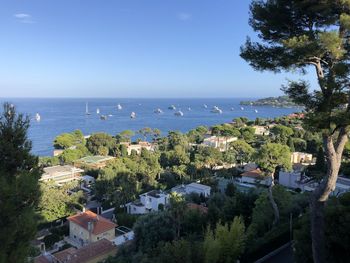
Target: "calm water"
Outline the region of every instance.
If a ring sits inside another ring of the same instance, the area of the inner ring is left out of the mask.
[[[233,118],[243,116],[253,120],[257,117],[270,118],[278,116],[286,115],[295,111],[296,109],[265,107],[254,107],[246,106],[242,111],[238,103],[243,99],[233,98],[235,99],[19,99],[0,99],[0,102],[8,101],[16,105],[18,111],[26,113],[32,118],[29,136],[33,143],[33,153],[40,155],[51,155],[53,150],[52,145],[55,136],[64,132],[70,132],[76,129],[82,130],[85,135],[95,132],[105,132],[114,135],[124,130],[128,129],[136,131],[144,127],[158,128],[162,131],[163,135],[172,130],[177,130],[185,132],[200,125],[212,125],[231,121]],[[173,104],[184,113],[184,117],[178,117],[174,116],[174,111],[167,109],[170,104]],[[100,108],[100,113],[105,115],[112,114],[107,120],[101,120],[96,113],[96,108]],[[222,114],[215,114],[210,112],[211,108],[215,105],[224,111]],[[91,115],[85,116],[85,103],[88,102],[89,108]],[[155,114],[153,111],[157,108],[163,109],[164,114]],[[37,122],[34,117],[37,112],[41,115],[41,121]],[[136,119],[131,119],[130,115],[133,110],[137,115]],[[115,108],[118,103],[122,104],[123,109],[119,111]],[[209,105],[207,109],[203,108],[203,104]],[[189,106],[192,110],[187,110]],[[258,113],[254,112],[257,108]],[[233,106],[234,110],[230,110]]]

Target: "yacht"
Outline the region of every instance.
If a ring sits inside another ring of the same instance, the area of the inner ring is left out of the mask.
[[[241,107],[241,110],[244,110],[244,107]]]
[[[217,113],[222,114],[222,111],[219,107],[215,106],[214,106],[211,111],[213,113]]]
[[[259,110],[255,109],[255,113],[258,113],[258,111]]]
[[[85,115],[91,115],[91,114],[88,109],[88,104],[86,101],[86,110]]]
[[[205,103],[203,106],[206,110],[208,107]]]
[[[122,108],[121,104],[118,104],[117,106],[117,110],[122,110]]]
[[[154,113],[159,114],[163,113],[163,112],[160,108],[156,108],[158,109],[154,110]]]
[[[39,113],[36,113],[35,118],[37,122],[38,120],[38,123],[41,119],[41,117]]]
[[[100,115],[100,119],[103,120],[107,120],[107,116],[105,115]]]
[[[233,111],[234,111],[234,108],[232,106],[230,110]]]
[[[176,107],[173,105],[171,105],[167,108],[171,110],[176,110]]]
[[[176,112],[175,111],[174,115],[177,116],[181,117],[184,116],[183,112],[180,110]]]
[[[136,113],[134,112],[132,112],[130,116],[130,118],[134,119],[135,117],[136,119]]]
[[[97,115],[98,114],[100,114],[100,111],[98,107],[96,110]]]
[[[112,117],[113,115],[112,114],[108,114],[108,117]]]

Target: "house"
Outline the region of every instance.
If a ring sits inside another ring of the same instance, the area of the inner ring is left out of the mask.
[[[113,241],[114,244],[118,246],[122,245],[134,239],[134,231],[124,226],[121,226],[116,229],[116,237]]]
[[[231,137],[215,136],[211,136],[206,138],[205,138],[202,143],[202,145],[209,147],[212,147],[218,149],[223,152],[224,150],[225,152],[229,144],[230,143],[239,139],[236,137]]]
[[[291,160],[292,164],[300,163],[309,164],[313,162],[313,158],[312,154],[305,153],[301,152],[293,152],[291,155]]]
[[[279,173],[279,184],[288,188],[296,189],[298,188],[302,189],[305,182],[303,179],[305,180],[306,178],[307,177],[303,178],[302,173],[301,171],[296,171],[288,172],[281,170]]]
[[[205,197],[211,196],[210,195],[211,191],[211,187],[209,186],[197,183],[189,183],[191,184],[184,185],[180,185],[176,186],[171,189],[171,192],[176,192],[176,193],[181,195],[185,195],[193,193],[197,193],[198,195],[202,195]]]
[[[257,184],[269,186],[271,183],[271,177],[264,177],[261,170],[259,169],[253,169],[255,170],[248,171],[241,174],[241,183]]]
[[[79,167],[93,169],[97,169],[104,168],[111,160],[115,159],[115,157],[109,156],[101,156],[98,155],[94,156],[90,156],[84,157],[76,161],[75,161],[74,165],[75,167]]]
[[[134,201],[127,204],[126,203],[127,211],[130,214],[145,214],[151,212],[157,211],[161,209],[161,207],[165,207],[168,204],[169,200],[169,195],[160,190],[153,190],[148,192],[140,195],[140,199]]]
[[[150,143],[146,141],[141,141],[136,144],[132,144],[128,142],[122,142],[121,144],[125,145],[127,148],[127,152],[129,156],[133,150],[134,151],[139,155],[140,153],[141,155],[141,150],[144,149],[148,150],[149,151],[154,151],[154,144]]]
[[[117,248],[112,242],[104,238],[100,240],[83,247],[77,249],[73,247],[68,248],[59,252],[52,254],[45,254],[35,258],[34,263],[95,263],[102,262],[110,256],[114,256],[117,252]]]
[[[58,184],[63,184],[70,181],[77,180],[81,178],[81,173],[85,171],[83,170],[70,165],[66,165],[62,166],[58,165],[58,166],[47,167],[43,169],[44,172],[40,179],[40,181],[45,181],[43,182],[49,181],[53,181]]]
[[[87,212],[82,212],[75,215],[67,218],[69,222],[69,240],[73,243],[79,246],[85,246],[91,243],[95,242],[104,238],[112,241],[115,237],[115,229],[117,225],[109,220],[90,211],[85,211]]]
[[[336,196],[338,196],[350,191],[350,179],[345,177],[339,176],[336,182],[336,186],[334,190],[331,194],[331,195]],[[303,185],[301,189],[304,191],[314,191],[315,189],[318,185],[318,183],[314,181],[311,181]]]
[[[269,129],[268,127],[264,126],[255,125],[254,127],[253,125],[255,135],[268,136],[270,134]]]

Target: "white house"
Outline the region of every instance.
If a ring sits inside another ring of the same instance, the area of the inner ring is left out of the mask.
[[[194,193],[196,193],[205,197],[211,196],[210,195],[211,191],[211,187],[209,186],[197,183],[189,183],[191,184],[183,185],[179,185],[171,189],[171,192],[175,192],[178,194],[184,195]]]
[[[129,156],[133,150],[134,151],[139,155],[140,153],[141,155],[141,151],[143,148],[149,151],[154,151],[155,147],[155,145],[146,141],[141,141],[136,144],[132,144],[127,142],[123,142],[120,144],[124,144],[127,148],[127,152]]]
[[[211,136],[204,139],[202,145],[219,149],[221,151],[225,151],[228,145],[232,142],[238,140],[238,138],[236,137],[229,137],[215,136]]]
[[[269,129],[268,127],[264,126],[255,125],[254,127],[253,125],[255,135],[259,135],[266,136],[270,134]]]
[[[301,163],[308,164],[312,163],[313,159],[313,158],[312,154],[305,153],[301,152],[293,152],[291,155],[291,160],[292,164],[293,164]]]
[[[302,186],[305,182],[302,181],[302,172],[298,171],[287,172],[285,171],[280,171],[279,174],[279,184],[288,188],[290,188],[294,189],[298,188],[302,189]]]
[[[66,165],[62,166],[58,165],[58,166],[47,167],[43,169],[44,173],[42,175],[40,179],[40,181],[53,181],[58,184],[62,184],[75,180],[81,179],[81,173],[85,171],[83,170],[70,165]]]
[[[153,190],[146,193],[140,195],[140,199],[126,204],[128,214],[145,214],[150,212],[157,211],[159,210],[161,206],[165,206],[169,203],[169,198],[168,194],[164,193],[163,191],[157,190]]]
[[[243,173],[241,174],[241,178],[240,182],[242,183],[257,184],[269,186],[271,183],[271,177],[265,177],[262,175],[262,171],[259,169],[255,169]]]

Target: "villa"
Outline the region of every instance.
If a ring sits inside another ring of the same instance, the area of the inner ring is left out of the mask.
[[[40,179],[40,181],[48,182],[46,181],[52,181],[59,185],[75,180],[79,180],[81,177],[81,173],[85,171],[83,170],[70,165],[66,165],[62,166],[58,165],[58,166],[47,167],[43,169],[45,171]]]
[[[313,162],[313,158],[312,154],[305,153],[301,152],[293,152],[291,155],[291,162],[294,164],[300,163],[305,164],[311,164]]]
[[[161,210],[163,206],[163,208],[168,204],[169,200],[169,195],[160,190],[153,190],[146,193],[140,195],[140,199],[134,201],[126,204],[128,214],[144,214]]]
[[[215,136],[211,136],[204,139],[202,145],[209,147],[212,147],[220,150],[221,152],[226,151],[229,144],[234,141],[236,141],[239,139],[236,137],[231,137]]]
[[[138,155],[141,154],[141,150],[144,149],[148,150],[149,151],[154,151],[154,144],[150,143],[146,141],[141,141],[136,144],[132,144],[128,142],[122,143],[120,144],[124,144],[127,148],[128,155],[130,155],[132,151],[135,151]]]
[[[109,220],[90,211],[85,211],[69,217],[67,219],[69,222],[69,239],[74,245],[81,246],[85,246],[89,244],[100,240],[104,238],[111,241],[115,238],[115,229],[117,225]]]
[[[198,195],[202,195],[205,197],[209,197],[211,192],[211,187],[209,186],[197,183],[189,183],[191,184],[183,185],[179,185],[172,188],[171,191],[181,195],[185,195],[193,193],[197,193]]]
[[[271,179],[272,178],[263,176],[262,171],[259,169],[255,169],[242,173],[241,176],[241,183],[256,184],[264,185],[269,186],[271,183]]]
[[[270,134],[269,129],[268,127],[264,126],[255,125],[254,127],[253,125],[255,135],[268,136]]]

